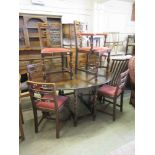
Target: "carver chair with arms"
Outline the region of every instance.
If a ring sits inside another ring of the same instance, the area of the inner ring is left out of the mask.
[[[66,107],[69,100],[70,99],[66,96],[60,96],[56,94],[56,87],[55,83],[44,83],[38,82],[28,81],[29,90],[32,104],[33,110],[35,127],[35,131],[36,133],[38,132],[38,128],[40,124],[44,118],[49,118],[49,113],[54,113],[56,118],[56,138],[59,138],[60,133],[59,135],[61,125],[60,122],[60,113],[65,106],[66,104]],[[42,113],[42,117],[39,122],[38,117],[38,111],[41,111]]]

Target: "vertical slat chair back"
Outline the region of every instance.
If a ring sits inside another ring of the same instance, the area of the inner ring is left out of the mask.
[[[110,73],[112,73],[112,80],[108,83],[111,85],[116,86],[117,85],[120,74],[125,71],[128,67],[128,59],[112,59],[112,65],[111,63]]]
[[[82,38],[79,34],[81,33],[81,29],[80,22],[78,21],[74,21],[74,28],[75,42],[76,48],[82,47]]]
[[[52,43],[50,35],[50,24],[44,23],[38,23],[38,30],[39,34],[40,46],[42,50],[44,47],[52,47]]]
[[[90,41],[88,40],[90,39],[85,36],[81,36],[80,33],[82,33],[84,28],[83,27],[82,23],[78,21],[74,21],[74,28],[75,42],[76,48],[86,47],[89,46],[90,42],[89,44]]]
[[[55,83],[42,83],[38,82],[28,81],[29,90],[31,99],[32,102],[34,107],[35,107],[35,105],[38,101],[45,102],[50,102],[54,103],[55,107],[55,111],[56,110],[58,109],[58,105],[56,97],[56,88]]]
[[[129,72],[129,69],[125,70],[127,71],[121,73],[119,76],[119,78],[117,84],[117,88],[115,93],[116,97],[118,95],[116,95],[119,89],[121,89],[123,91],[125,87],[125,83],[126,84]]]

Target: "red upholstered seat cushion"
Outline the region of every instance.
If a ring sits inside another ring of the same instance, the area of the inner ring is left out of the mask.
[[[117,87],[112,86],[108,85],[104,85],[98,89],[98,93],[104,96],[108,96],[113,97],[115,96],[115,94]],[[117,96],[120,95],[120,94],[122,91],[120,88],[117,93]]]
[[[55,103],[53,102],[39,101],[36,103],[37,108],[38,107],[39,108],[54,109],[55,107]],[[62,106],[65,102],[66,100],[67,102],[68,97],[66,96],[56,96],[57,102],[58,104],[58,108]],[[49,95],[45,95],[44,98],[50,99],[52,97]]]
[[[106,52],[110,52],[112,50],[110,48],[106,47],[93,47],[93,51],[96,52],[104,52],[102,53]],[[83,48],[79,48],[79,52],[89,52],[91,48],[92,47],[81,47]]]
[[[61,52],[69,52],[69,49],[63,48],[46,48],[42,49],[41,53],[48,53]]]

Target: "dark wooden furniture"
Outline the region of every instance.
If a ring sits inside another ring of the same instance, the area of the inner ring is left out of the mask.
[[[123,109],[123,99],[124,89],[127,79],[129,70],[128,69],[124,72],[123,72],[120,74],[118,79],[116,85],[105,85],[101,86],[98,90],[98,97],[100,100],[100,104],[102,100],[104,105],[105,101],[109,103],[113,104],[113,110],[112,114],[104,110],[107,108],[107,104],[104,108],[105,109],[98,110],[112,116],[113,117],[113,121],[115,121],[115,116],[116,106],[120,107],[120,110],[122,113]],[[117,98],[120,96],[121,97],[120,104],[117,104]],[[112,100],[107,100],[110,99]]]
[[[69,48],[75,47],[75,41],[74,28],[74,24],[72,23],[65,23],[67,24],[62,24],[63,39],[63,46],[66,47],[71,47]]]
[[[56,89],[59,90],[63,90],[65,94],[66,92],[66,91],[70,90],[74,92],[73,112],[74,118],[74,126],[78,125],[77,124],[78,118],[81,117],[79,111],[78,113],[78,108],[79,100],[83,103],[88,110],[91,115],[93,119],[94,120],[96,116],[96,101],[97,95],[96,91],[97,87],[109,82],[111,79],[111,74],[105,74],[105,76],[98,76],[97,79],[93,78],[95,76],[86,72],[80,71],[79,70],[77,74],[74,73],[73,76],[74,77],[71,81],[68,77],[70,76],[67,74],[60,73],[58,79],[57,75],[51,74],[47,75],[49,80],[48,82],[54,82],[56,85]],[[99,69],[98,73],[100,74],[104,74],[105,70],[101,69]],[[86,100],[82,97],[85,95],[89,95],[89,99],[87,100]],[[39,82],[40,82],[40,80],[38,81],[34,79],[32,80]],[[90,80],[91,79],[93,80]]]
[[[106,57],[107,57],[107,66],[101,66],[101,63],[100,63],[99,67],[103,67],[108,69],[109,65],[109,61],[110,53],[111,49],[106,47],[102,47],[105,45],[98,47],[94,47],[93,43],[94,43],[93,37],[97,35],[100,36],[105,37],[108,35],[105,33],[96,34],[92,33],[87,33],[81,32],[80,26],[80,22],[76,21],[74,21],[74,30],[75,36],[76,54],[75,67],[75,71],[77,74],[77,70],[86,71],[88,71],[90,66],[95,63],[97,62],[102,62],[100,61],[103,56]],[[85,54],[86,58],[86,60],[84,68],[80,67],[79,66],[79,62],[78,58],[80,53]],[[89,61],[91,60],[89,59],[93,56],[97,57],[96,58],[96,60],[93,59],[93,63]]]
[[[52,25],[54,35],[53,35],[52,39],[52,43],[53,47],[59,47],[61,46],[62,38],[62,31],[61,16],[52,16],[48,15],[32,14],[19,14],[19,50],[21,51],[25,50],[24,51],[28,50],[29,51],[34,50],[38,50],[42,49],[40,47],[39,35],[38,30],[38,23],[43,23],[45,22]]]
[[[25,136],[23,126],[24,121],[23,116],[21,104],[21,98],[29,95],[29,93],[25,92],[27,93],[22,93],[21,90],[21,77],[19,73],[19,126],[20,136],[19,137],[22,142],[25,138]]]
[[[19,104],[19,124],[20,136],[19,137],[22,142],[25,138],[25,136],[23,126],[23,116],[21,106]]]
[[[27,64],[36,63],[40,63],[41,61],[41,56],[40,52],[41,52],[40,42],[38,30],[38,23],[42,23],[46,22],[46,23],[50,24],[53,29],[52,32],[54,34],[52,37],[52,47],[61,47],[62,41],[62,27],[61,16],[50,15],[32,14],[24,13],[20,13],[19,16],[19,55],[20,63],[19,61],[20,72],[21,74],[25,73]],[[55,68],[57,67],[56,62],[54,66]],[[46,60],[46,61],[50,62],[50,59]],[[62,60],[61,59],[61,57],[60,57],[58,61]]]
[[[119,75],[123,72],[128,69],[128,65],[129,59],[133,56],[128,55],[130,56],[113,56],[110,61],[110,73],[112,74],[112,78],[109,84],[112,85],[116,85],[118,81]]]
[[[135,55],[135,35],[128,35],[127,39],[126,50],[126,56],[128,54]],[[129,54],[129,52],[130,52],[130,53]]]
[[[38,29],[40,42],[41,50],[41,54],[43,65],[43,70],[44,74],[55,73],[63,72],[67,72],[70,73],[70,77],[72,80],[72,54],[71,50],[67,48],[63,48],[62,45],[59,47],[53,47],[53,42],[54,42],[56,38],[54,40],[55,32],[56,27],[53,28],[51,24],[43,23],[38,23]],[[59,58],[61,57],[61,71],[59,70],[60,71],[55,70],[55,67],[52,69],[56,71],[49,71],[51,72],[46,71],[46,68],[44,58],[48,56],[48,57],[51,56],[50,58],[53,60],[53,59],[57,59],[56,61],[56,65],[59,62],[58,59]],[[69,63],[68,65],[67,59],[68,61],[67,56],[69,56]],[[69,69],[68,67],[69,66]]]
[[[42,83],[38,82],[28,81],[30,95],[33,108],[34,120],[35,126],[35,130],[36,134],[38,132],[38,128],[40,124],[44,118],[48,118],[49,116],[49,112],[54,112],[56,116],[56,138],[59,138],[60,126],[60,112],[64,106],[68,101],[68,97],[66,96],[57,96],[56,93],[56,87],[54,83]],[[39,122],[37,113],[38,109],[40,111],[42,111],[42,117]]]
[[[113,50],[114,51],[117,56],[118,47],[124,44],[123,43],[122,40],[121,42],[119,38],[120,34],[119,32],[108,32],[108,33],[105,44],[106,47],[110,47],[112,51]]]
[[[133,56],[129,61],[128,65],[129,69],[129,73],[130,79],[131,89],[130,102],[129,102],[134,108],[135,106],[135,57]]]

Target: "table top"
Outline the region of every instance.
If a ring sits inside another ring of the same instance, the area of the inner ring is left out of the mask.
[[[70,80],[70,76],[69,73],[61,73],[51,74],[47,75],[47,81],[53,83],[57,84],[56,85],[57,91],[58,89],[69,90],[73,90],[78,89],[87,88],[95,86],[98,86],[106,83],[110,81],[111,80],[111,76],[110,73],[106,75],[104,70],[100,68],[98,73],[100,74],[97,79],[97,81],[95,81],[95,78],[91,80],[90,79],[95,76],[88,73],[82,71],[78,71],[78,72],[76,75],[74,72],[73,78],[74,79]],[[33,81],[42,82],[44,82],[41,79],[37,78],[38,79],[33,79]]]

